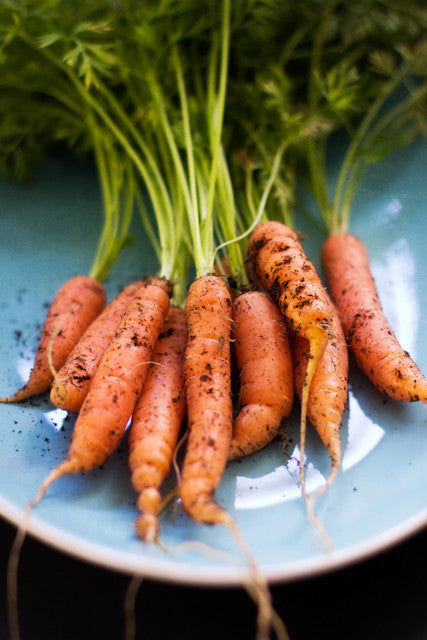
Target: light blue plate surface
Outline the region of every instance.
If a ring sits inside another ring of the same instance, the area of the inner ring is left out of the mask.
[[[343,465],[338,478],[328,493],[317,501],[317,513],[334,544],[333,552],[326,552],[308,523],[297,480],[298,409],[284,427],[288,443],[285,454],[277,442],[243,461],[230,463],[217,494],[218,500],[232,513],[264,573],[271,581],[283,581],[327,571],[356,561],[396,543],[427,525],[427,406],[420,404],[402,404],[386,399],[352,366],[349,402],[342,427]],[[0,183],[0,395],[10,395],[28,376],[46,306],[60,285],[72,275],[88,272],[101,222],[101,208],[96,178],[92,170],[60,157],[49,161],[32,186]],[[127,440],[104,467],[84,476],[64,477],[55,483],[33,513],[28,531],[43,541],[80,558],[113,569],[181,583],[230,585],[238,583],[244,574],[244,561],[236,566],[225,559],[190,550],[170,554],[137,541],[132,527],[137,513],[127,467]],[[366,242],[385,311],[403,345],[427,372],[427,277],[426,238],[427,192],[425,176],[427,145],[423,142],[397,154],[368,173],[361,186],[353,208],[352,230]],[[15,524],[23,522],[24,505],[31,499],[44,476],[65,457],[74,419],[51,406],[46,395],[21,405],[0,405],[0,514]],[[162,539],[169,548],[189,540],[197,540],[240,559],[237,549],[227,530],[193,524],[178,508],[162,515]],[[131,280],[154,270],[155,260],[138,227],[134,246],[125,251],[106,285],[110,297]],[[329,460],[315,433],[310,432],[307,451],[309,482],[315,487],[329,472]],[[320,238],[312,229],[304,247],[317,266]]]

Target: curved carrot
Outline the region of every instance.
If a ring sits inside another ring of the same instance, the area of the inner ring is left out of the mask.
[[[337,313],[333,313],[330,331],[330,338],[319,361],[311,383],[307,408],[307,415],[330,454],[334,467],[337,471],[340,465],[341,449],[339,431],[348,395],[348,350],[343,330]],[[303,338],[293,334],[291,338],[291,346],[294,365],[295,389],[298,395],[302,396],[309,355],[309,343]]]
[[[183,374],[183,357],[186,340],[186,315],[184,310],[177,308],[171,308],[158,338],[141,396],[133,412],[129,435],[129,462],[133,487],[138,494],[138,506],[141,512],[136,522],[137,535],[146,542],[152,542],[157,539],[159,530],[158,517],[161,500],[160,487],[169,472],[176,443],[185,413],[185,394]]]
[[[258,225],[252,234],[249,243],[249,255],[255,267],[255,274],[264,289],[274,296],[291,332],[307,340],[309,345],[309,358],[304,380],[302,399],[302,412],[306,413],[311,382],[328,341],[333,321],[330,301],[312,264],[305,255],[296,233],[288,227],[278,222],[271,221]],[[303,448],[305,439],[305,429],[303,426],[302,443]]]
[[[0,402],[18,402],[37,394],[45,392],[50,386],[54,377],[54,372],[61,368],[72,349],[86,329],[104,308],[106,299],[105,291],[99,282],[87,276],[75,276],[62,285],[56,294],[47,314],[42,330],[33,368],[28,381],[21,389],[11,396],[6,398],[0,398]]]
[[[322,248],[322,263],[329,289],[339,312],[349,347],[353,353],[358,365],[378,389],[395,399],[402,401],[418,401],[427,402],[427,381],[407,352],[401,347],[382,310],[376,286],[370,269],[368,255],[362,242],[354,235],[345,233],[331,236],[325,242]]]
[[[308,516],[318,530],[322,530],[313,512],[313,504],[316,496],[326,491],[337,475],[341,460],[341,449],[339,440],[331,434],[327,437],[326,432],[331,426],[329,398],[312,395],[312,406],[315,398],[318,404],[317,415],[321,418],[323,413],[322,426],[316,425],[331,448],[328,449],[332,464],[330,472],[325,484],[310,496],[306,495],[305,487],[304,462],[307,414],[311,389],[316,371],[320,377],[319,364],[327,347],[332,350],[337,342],[335,333],[334,308],[312,263],[307,259],[296,233],[287,226],[275,221],[270,221],[257,226],[250,237],[249,246],[249,255],[254,265],[256,276],[264,288],[274,296],[291,332],[308,342],[308,351],[300,395],[301,399],[300,442],[301,457],[300,480],[307,507]],[[342,383],[338,380],[336,386]]]
[[[101,313],[89,326],[69,355],[66,361],[56,375],[51,388],[50,399],[54,405],[69,412],[78,412],[88,391],[93,376],[108,345],[111,341],[127,308],[140,287],[143,285],[143,281],[137,281],[128,285]]]
[[[293,401],[293,366],[290,348],[283,319],[276,305],[265,293],[258,291],[250,291],[239,296],[233,303],[233,335],[238,369],[240,373],[239,404],[239,411],[233,422],[233,436],[230,448],[229,459],[247,455],[262,448],[277,434],[282,420],[290,414]]]
[[[128,308],[113,339],[106,350],[93,379],[76,421],[67,458],[51,471],[43,483],[32,505],[38,502],[52,482],[64,474],[71,473],[85,472],[102,464],[114,451],[123,437],[127,423],[138,400],[151,359],[151,355],[169,309],[170,286],[166,281],[159,279],[156,284],[146,284],[141,287]]]
[[[231,524],[231,518],[215,501],[213,495],[220,481],[227,462],[232,433],[232,410],[230,360],[231,316],[231,297],[227,286],[220,276],[205,276],[194,281],[190,287],[187,297],[186,307],[188,336],[184,359],[184,374],[187,404],[189,434],[180,483],[180,494],[184,510],[197,521],[208,524]]]

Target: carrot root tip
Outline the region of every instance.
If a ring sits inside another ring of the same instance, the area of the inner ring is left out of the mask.
[[[0,398],[0,403],[9,403],[20,402],[27,399],[32,395],[32,391],[28,389],[28,384],[22,387],[11,396],[5,397]]]
[[[15,395],[8,397],[4,397],[0,398],[0,403],[10,403],[17,402],[20,400],[16,398],[17,394],[13,394]]]
[[[159,534],[159,524],[158,520],[156,516],[152,514],[142,514],[136,519],[135,526],[136,532],[138,537],[145,542],[149,543],[153,543],[157,542]]]
[[[38,491],[34,498],[31,500],[28,506],[31,509],[35,507],[38,504],[45,494],[48,488],[60,477],[69,473],[74,473],[78,471],[75,466],[74,462],[70,459],[66,459],[52,470],[45,479],[40,486]]]

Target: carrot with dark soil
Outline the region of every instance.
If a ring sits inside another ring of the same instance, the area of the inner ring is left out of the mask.
[[[257,639],[268,639],[271,625],[278,629],[278,637],[288,637],[280,619],[274,616],[268,586],[243,538],[233,517],[215,501],[214,494],[220,482],[228,459],[232,435],[233,410],[232,406],[230,353],[232,300],[230,291],[222,278],[214,275],[206,275],[195,280],[190,287],[187,297],[186,309],[187,319],[187,344],[184,357],[184,375],[187,405],[188,431],[187,446],[183,464],[179,490],[183,508],[195,521],[209,525],[226,525],[233,534],[241,551],[247,560],[251,573],[251,585],[258,608]]]
[[[104,308],[106,300],[104,288],[98,281],[88,276],[75,276],[62,285],[55,296],[49,309],[41,331],[41,335],[36,353],[34,365],[26,385],[10,397],[0,398],[0,402],[19,402],[37,394],[40,394],[48,390],[54,378],[55,372],[62,367],[71,351],[88,327]]]
[[[143,281],[137,281],[124,288],[89,326],[69,355],[66,361],[56,375],[51,388],[50,399],[54,405],[64,410],[77,413],[80,409],[101,359],[108,345],[111,341],[127,308],[139,289],[143,285]]]
[[[349,347],[353,354],[358,365],[379,390],[399,401],[421,401],[427,404],[427,381],[411,357],[400,345],[383,312],[375,283],[371,272],[367,251],[361,240],[349,233],[331,235],[324,243],[322,249],[322,262],[328,286],[339,313]]]
[[[157,542],[159,531],[158,515],[161,505],[160,487],[170,470],[172,460],[186,408],[183,372],[183,358],[186,340],[186,315],[184,310],[173,306],[170,310],[156,344],[142,393],[133,412],[129,435],[129,463],[133,487],[138,494],[138,507],[141,513],[136,522],[136,530],[139,537],[146,542]]]
[[[230,360],[231,318],[231,295],[222,278],[218,276],[205,276],[194,281],[189,289],[186,306],[188,339],[184,359],[184,373],[189,434],[180,483],[180,495],[183,507],[188,514],[197,521],[209,524],[228,523],[230,518],[223,508],[216,503],[213,496],[220,481],[227,462],[232,434],[232,408]]]
[[[290,333],[306,341],[308,347],[300,391],[301,407],[300,447],[301,453],[300,481],[306,501],[309,517],[319,531],[322,531],[313,510],[313,503],[316,496],[326,491],[336,476],[339,469],[341,458],[340,440],[336,437],[342,417],[343,402],[340,393],[338,405],[331,404],[332,400],[338,400],[335,394],[312,393],[314,377],[317,373],[317,388],[327,388],[331,383],[331,374],[335,376],[332,388],[336,391],[341,388],[343,395],[347,396],[346,374],[348,365],[347,358],[340,359],[342,348],[337,331],[340,322],[334,317],[336,312],[313,265],[307,258],[296,234],[293,230],[279,222],[270,221],[257,226],[249,240],[249,256],[255,267],[255,274],[263,288],[273,295],[286,321]],[[315,425],[323,440],[329,444],[328,450],[332,464],[329,475],[324,485],[310,496],[306,495],[304,468],[306,433],[306,422],[310,403],[310,415],[316,414]],[[328,359],[333,366],[320,365],[327,349],[325,363]],[[318,382],[324,372],[328,376],[326,384]],[[327,538],[323,536],[328,546]]]
[[[265,293],[258,291],[248,291],[237,297],[233,303],[233,328],[232,333],[238,369],[240,375],[239,398],[239,411],[233,422],[233,435],[229,455],[230,459],[250,454],[262,448],[276,436],[283,419],[289,415],[293,402],[293,369],[292,358],[283,318],[277,306]]]

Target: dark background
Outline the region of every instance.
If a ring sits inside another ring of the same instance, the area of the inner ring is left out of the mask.
[[[272,586],[274,605],[286,622],[292,640],[375,640],[427,640],[427,529],[404,542],[368,560],[315,578]],[[123,639],[123,601],[130,577],[78,561],[28,537],[22,550],[19,568],[19,599],[21,640],[95,640]],[[145,580],[139,589],[136,605],[137,640],[255,640],[255,611],[245,592],[239,589],[189,587]],[[8,522],[0,520],[1,577],[0,640],[8,640],[5,583],[7,561],[15,530]]]

